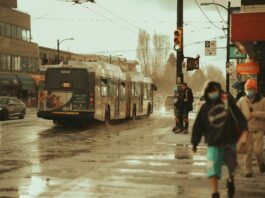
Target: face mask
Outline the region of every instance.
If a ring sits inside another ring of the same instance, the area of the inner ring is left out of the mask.
[[[209,99],[214,100],[218,99],[219,97],[220,96],[218,91],[214,92],[212,92],[208,94]]]
[[[246,90],[246,95],[251,98],[255,96],[255,91],[253,90]]]

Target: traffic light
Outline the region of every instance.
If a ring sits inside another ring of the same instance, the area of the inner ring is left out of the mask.
[[[200,59],[199,55],[197,58],[187,58],[187,67],[186,71],[191,71],[195,69],[199,69],[199,57]]]
[[[174,50],[179,51],[177,50],[181,50],[183,46],[182,47],[182,42],[183,38],[181,37],[183,37],[183,33],[182,29],[178,28],[178,29],[174,31]]]

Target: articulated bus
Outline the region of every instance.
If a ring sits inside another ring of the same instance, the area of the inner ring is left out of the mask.
[[[153,92],[156,88],[151,78],[147,77],[140,73],[132,72],[123,72],[119,66],[110,64],[103,62],[88,62],[70,61],[65,65],[50,65],[46,66],[45,82],[43,90],[39,91],[38,98],[38,109],[37,116],[41,118],[52,120],[56,123],[62,123],[73,119],[87,121],[95,119],[100,121],[104,121],[107,125],[110,120],[135,118],[139,116],[150,116],[153,110]]]

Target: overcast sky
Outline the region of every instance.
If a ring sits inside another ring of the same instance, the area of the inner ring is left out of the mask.
[[[90,53],[105,52],[105,55],[122,55],[129,59],[136,59],[136,52],[134,51],[137,47],[137,41],[139,28],[144,29],[151,34],[155,32],[170,36],[173,45],[173,35],[176,25],[176,4],[177,0],[96,0],[96,4],[87,3],[80,5],[67,2],[63,0],[18,0],[18,9],[31,14],[32,32],[33,41],[44,47],[56,48],[56,40],[73,37],[76,40],[63,42],[60,47],[61,49],[78,53]],[[195,57],[199,53],[203,64],[211,63],[224,69],[226,53],[224,49],[219,49],[216,57],[204,57],[204,41],[217,37],[224,36],[224,32],[216,28],[208,22],[196,4],[195,0],[184,0],[184,33],[185,56],[191,56]],[[202,7],[209,18],[219,27],[225,26],[225,23],[221,23],[222,19],[214,6]],[[226,43],[226,39],[217,39],[217,47],[225,47]],[[232,0],[232,6],[240,6],[240,0]],[[221,8],[219,10],[223,18],[227,18],[226,11]],[[215,2],[227,5],[227,0],[215,0]],[[198,3],[207,2],[213,2],[214,0],[197,0]],[[197,44],[192,44],[196,42],[202,42]]]

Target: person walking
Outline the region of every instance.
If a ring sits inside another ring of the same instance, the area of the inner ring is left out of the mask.
[[[180,133],[184,130],[183,123],[183,119],[184,105],[183,94],[181,89],[177,90],[176,89],[174,96],[174,108],[175,122],[175,126],[172,130],[172,132],[176,133]]]
[[[263,98],[261,94],[258,93],[257,85],[257,81],[253,79],[249,79],[245,84],[245,88],[246,96],[242,97],[238,102],[238,106],[243,113],[245,117],[248,121],[248,126],[249,130],[248,141],[249,148],[247,153],[244,157],[244,167],[245,177],[252,177],[253,172],[252,163],[252,154],[254,153],[258,162],[261,174],[265,172],[264,153],[263,154],[264,139],[263,141],[265,126],[265,98]]]
[[[244,116],[236,105],[236,104],[229,96],[222,91],[221,86],[218,82],[211,81],[206,86],[204,93],[205,102],[202,106],[199,111],[193,127],[191,142],[193,146],[193,151],[196,152],[198,144],[201,140],[202,136],[205,136],[205,140],[208,145],[207,157],[208,161],[208,177],[210,178],[212,189],[212,198],[219,198],[220,196],[218,189],[218,181],[221,177],[221,169],[223,161],[224,161],[228,168],[229,175],[226,182],[228,197],[232,198],[235,192],[234,173],[237,165],[236,150],[236,143],[241,135],[236,132],[236,123],[232,116],[235,115],[242,130],[247,130],[247,122]]]
[[[189,121],[189,112],[193,110],[193,105],[194,99],[192,91],[193,90],[189,87],[188,87],[187,83],[183,83],[182,85],[183,99],[183,110],[182,114],[183,120],[184,124],[183,122],[184,128],[183,133],[186,134],[188,133]]]

